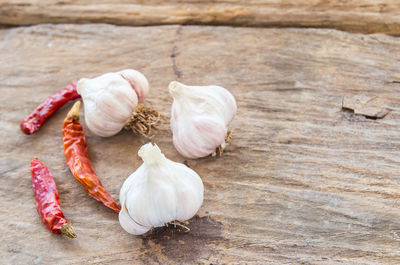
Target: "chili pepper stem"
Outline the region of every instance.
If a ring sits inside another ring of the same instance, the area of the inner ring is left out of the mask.
[[[69,237],[70,238],[76,238],[77,236],[72,226],[68,223],[64,224],[63,224],[60,229],[61,229],[61,233],[65,236]]]
[[[69,112],[68,111],[67,118],[72,118],[74,120],[79,120],[79,112],[81,101],[76,101],[78,102],[75,102],[73,106]]]
[[[125,126],[125,129],[129,130],[130,129],[135,133],[144,136],[145,138],[149,138],[153,135],[151,130],[154,126],[160,122],[162,118],[165,118],[164,115],[149,107],[146,107],[140,104],[139,104],[136,109],[132,114],[129,121]]]

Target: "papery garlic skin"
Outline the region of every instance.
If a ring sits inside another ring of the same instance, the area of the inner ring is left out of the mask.
[[[126,179],[120,191],[120,196],[121,210],[119,214],[120,226],[129,233],[136,235],[140,235],[145,233],[154,227],[160,227],[172,221],[185,221],[193,217],[202,205],[203,199],[204,187],[201,179],[197,173],[183,164],[174,162],[166,158],[161,152],[157,145],[153,145],[149,143],[140,148],[138,153],[144,162],[137,170]]]
[[[174,81],[169,84],[169,93],[173,96],[174,100],[171,111],[171,128],[173,135],[173,143],[175,147],[182,156],[189,158],[200,158],[214,153],[217,147],[225,144],[225,137],[227,133],[227,128],[237,111],[237,107],[235,99],[229,91],[222,87],[214,85],[204,86],[188,86],[178,82]]]
[[[77,85],[77,91],[82,97],[85,109],[85,120],[88,127],[94,134],[104,137],[113,136],[121,130],[129,120],[131,115],[135,110],[139,101],[143,101],[149,91],[149,87],[147,79],[139,72],[131,69],[127,69],[116,73],[107,73],[93,79],[84,78],[80,79]]]
[[[144,102],[145,98],[149,92],[149,85],[148,81],[144,75],[138,71],[131,69],[127,69],[117,72],[117,74],[119,74],[130,83],[131,86],[135,91],[137,95],[139,103],[140,102]]]

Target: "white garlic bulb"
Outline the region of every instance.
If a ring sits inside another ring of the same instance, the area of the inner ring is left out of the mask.
[[[122,228],[129,233],[137,235],[144,234],[152,228],[164,226],[165,224],[175,220],[182,221],[188,220],[194,216],[202,204],[204,188],[202,181],[198,174],[183,164],[174,162],[166,158],[157,145],[153,145],[149,143],[142,146],[138,153],[144,162],[137,170],[126,179],[120,191],[120,196],[121,210],[119,214],[119,220]]]
[[[214,85],[204,86],[187,86],[173,80],[169,85],[169,91],[174,99],[171,111],[171,127],[173,135],[173,144],[180,154],[188,158],[198,158],[213,154],[218,146],[224,147],[227,128],[235,115],[237,109],[236,102],[233,96],[229,91],[222,87]]]
[[[77,91],[82,97],[85,109],[85,120],[88,127],[94,134],[104,137],[108,137],[114,135],[120,131],[129,120],[131,115],[135,110],[138,103],[144,100],[149,91],[149,86],[146,77],[141,73],[135,70],[127,69],[122,71],[114,73],[107,73],[93,79],[84,78],[80,79],[77,85]]]

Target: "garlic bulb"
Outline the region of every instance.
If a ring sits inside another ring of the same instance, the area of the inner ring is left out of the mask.
[[[138,235],[146,233],[153,227],[160,227],[174,220],[183,221],[188,220],[194,216],[202,204],[204,187],[201,179],[197,173],[183,164],[174,162],[166,158],[157,145],[153,145],[149,143],[142,146],[138,153],[144,162],[137,170],[126,179],[120,191],[120,196],[121,210],[119,214],[119,220],[123,229],[132,234]]]
[[[171,111],[171,127],[173,135],[173,144],[180,154],[188,158],[197,158],[206,156],[215,152],[216,148],[221,145],[223,148],[225,144],[225,137],[227,134],[227,127],[232,120],[237,110],[236,102],[233,96],[229,91],[222,87],[214,85],[204,86],[187,86],[173,80],[169,85],[169,91],[174,99]]]
[[[135,110],[138,103],[144,100],[149,91],[149,87],[148,82],[145,76],[139,72],[131,69],[127,69],[122,71],[114,73],[107,73],[93,79],[84,78],[80,79],[77,85],[77,91],[82,97],[85,108],[85,120],[88,127],[92,132],[99,136],[106,137],[114,135],[120,131],[129,120],[131,115]]]

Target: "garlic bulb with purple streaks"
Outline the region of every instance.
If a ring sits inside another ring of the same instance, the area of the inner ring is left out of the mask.
[[[193,217],[202,205],[204,188],[202,181],[197,173],[183,164],[174,162],[166,158],[157,145],[153,145],[149,143],[142,146],[138,153],[144,162],[137,170],[126,179],[120,191],[120,196],[121,210],[119,214],[119,218],[120,224],[124,230],[131,234],[140,235],[145,233],[154,227],[160,227],[172,221],[185,221]]]
[[[227,128],[235,115],[237,108],[235,99],[229,91],[222,87],[214,85],[204,86],[188,86],[174,81],[169,84],[169,91],[174,99],[171,111],[171,127],[173,135],[173,144],[180,154],[188,158],[200,158],[214,153],[217,147],[221,146],[224,147],[226,137],[228,130]]]
[[[125,125],[129,120],[132,114],[135,110],[139,102],[144,100],[149,91],[149,86],[146,77],[138,71],[129,69],[113,73],[107,73],[95,78],[84,78],[80,79],[77,85],[77,91],[82,97],[85,109],[85,120],[88,127],[94,134],[104,137],[108,137],[117,134]]]

